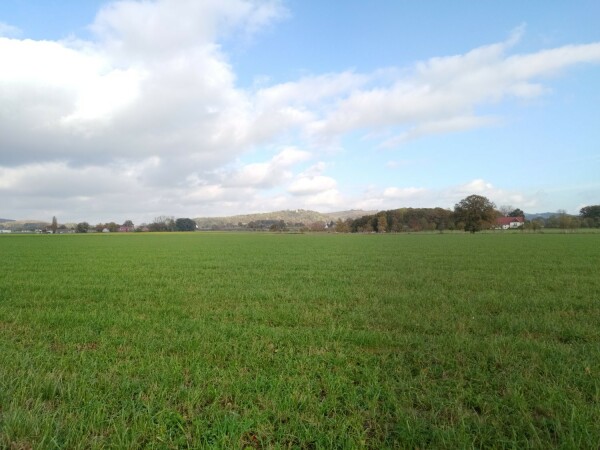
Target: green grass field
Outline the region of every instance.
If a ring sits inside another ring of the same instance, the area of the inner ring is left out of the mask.
[[[598,448],[600,441],[600,234],[503,234],[320,235],[191,233],[98,235],[0,236],[0,448],[315,448]]]

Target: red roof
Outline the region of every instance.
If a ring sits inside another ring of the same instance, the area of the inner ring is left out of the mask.
[[[497,224],[500,225],[509,225],[514,222],[524,223],[524,217],[499,217],[501,218],[497,218]]]

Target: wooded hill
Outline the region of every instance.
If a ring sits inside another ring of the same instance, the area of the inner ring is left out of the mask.
[[[2,219],[0,222],[0,229],[11,230],[22,230],[31,231],[44,228],[50,225],[50,223],[38,220],[8,220]]]
[[[298,224],[309,225],[316,222],[328,223],[340,219],[344,221],[348,219],[355,219],[367,215],[376,213],[376,211],[352,210],[325,213],[309,210],[298,209],[296,210],[285,210],[263,213],[230,216],[226,217],[202,217],[194,219],[198,225],[199,229],[213,229],[245,227],[251,222],[282,221],[290,225]]]

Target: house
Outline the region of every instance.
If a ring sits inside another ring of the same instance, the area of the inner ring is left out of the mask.
[[[525,221],[524,217],[501,217],[496,219],[496,229],[504,229],[502,230],[511,229],[515,229],[520,227],[524,225]]]
[[[134,230],[134,226],[127,226],[124,225],[120,226],[118,231],[121,232],[133,232]]]

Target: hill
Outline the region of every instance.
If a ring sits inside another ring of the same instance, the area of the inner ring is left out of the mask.
[[[45,227],[50,225],[50,223],[45,221],[37,220],[20,220],[0,221],[0,228],[8,230],[17,231],[32,231],[37,229],[41,229]]]
[[[200,229],[224,228],[244,226],[251,222],[262,221],[283,221],[287,224],[304,224],[306,225],[317,222],[326,222],[335,221],[339,219],[345,220],[358,218],[370,214],[374,214],[376,211],[351,210],[327,213],[322,213],[315,211],[298,209],[296,210],[284,210],[271,212],[229,216],[225,217],[200,217],[194,219]]]
[[[544,219],[544,220],[557,216],[561,214],[558,212],[544,212],[542,213],[525,213],[525,220]],[[567,214],[569,216],[573,217],[577,217],[577,215]]]

